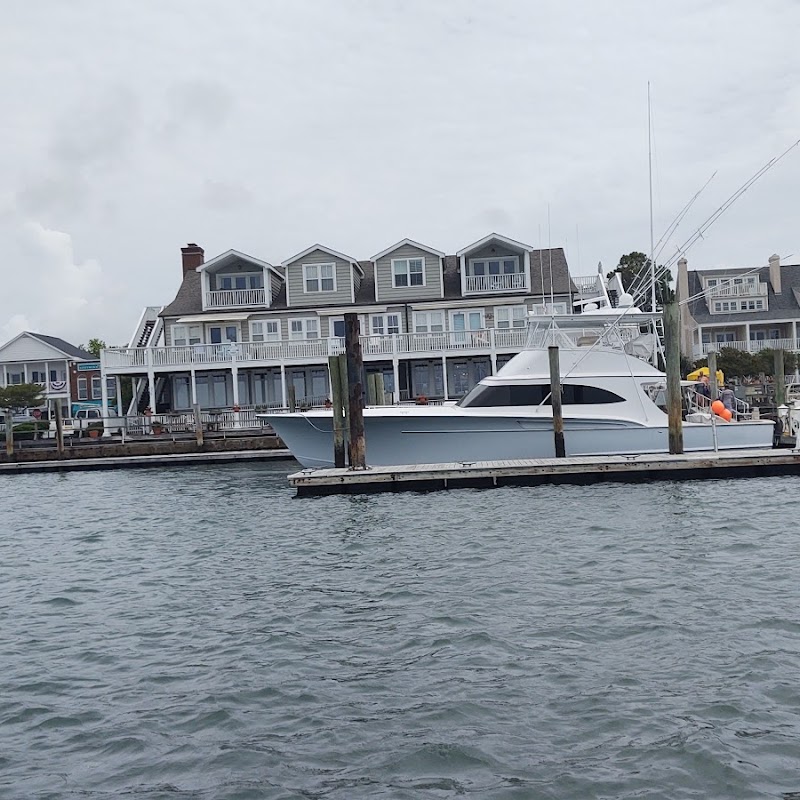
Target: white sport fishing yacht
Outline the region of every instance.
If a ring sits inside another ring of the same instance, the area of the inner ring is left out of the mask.
[[[654,356],[658,342],[654,324],[661,314],[645,313],[632,306],[630,296],[623,295],[617,309],[589,307],[581,314],[529,318],[528,345],[495,375],[485,378],[457,403],[440,405],[380,406],[363,409],[367,465],[404,465],[555,457],[550,388],[548,345],[559,346],[565,445],[568,456],[668,453],[668,420],[663,404],[666,376],[646,360]],[[688,414],[683,426],[685,452],[772,447],[773,422],[749,419],[745,412],[730,422],[699,412]],[[333,466],[332,410],[262,414],[304,468],[325,468]]]

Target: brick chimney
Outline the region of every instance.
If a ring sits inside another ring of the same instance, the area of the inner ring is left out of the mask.
[[[193,271],[204,263],[204,249],[195,243],[188,243],[186,247],[181,247],[182,259],[182,267],[184,277],[188,272]]]
[[[773,254],[769,259],[769,279],[775,294],[781,294],[781,281],[780,258],[777,254]]]

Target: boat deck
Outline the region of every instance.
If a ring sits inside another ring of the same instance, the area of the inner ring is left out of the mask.
[[[769,475],[800,474],[800,450],[769,449],[671,455],[591,456],[556,459],[534,459],[369,467],[365,470],[333,469],[305,470],[288,475],[288,480],[299,496],[396,491],[426,491],[453,488],[488,488],[507,485],[576,484],[604,481],[638,482],[644,480],[673,480],[764,476]]]

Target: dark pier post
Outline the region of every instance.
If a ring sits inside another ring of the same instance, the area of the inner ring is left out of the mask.
[[[296,391],[293,382],[290,382],[287,388],[287,393],[288,411],[292,413],[296,412]]]
[[[783,349],[776,349],[774,352],[774,376],[775,398],[776,407],[786,404],[785,366],[784,352]]]
[[[674,300],[664,304],[663,311],[665,356],[666,366],[666,391],[668,411],[668,430],[669,454],[683,454],[682,408],[680,378],[680,335],[679,306]]]
[[[5,435],[6,453],[9,459],[13,458],[14,450],[14,442],[13,427],[12,410],[9,408],[5,408]]]
[[[551,402],[553,421],[555,452],[557,459],[566,457],[564,435],[559,355],[559,348],[555,346],[548,346],[549,357]]]
[[[376,404],[381,406],[385,405],[385,390],[384,377],[383,373],[376,373],[375,376]]]
[[[61,404],[59,400],[55,400],[55,405],[56,437],[57,450],[59,457],[62,457],[64,453],[64,441],[63,424]]]
[[[350,469],[366,469],[366,452],[363,413],[363,364],[360,337],[360,325],[357,314],[347,312],[344,316],[345,328],[345,343],[347,363],[348,414],[350,439],[349,440],[349,461]]]
[[[328,363],[331,388],[331,399],[333,415],[333,430],[334,464],[335,468],[345,468],[345,450],[344,427],[345,422],[343,406],[345,402],[339,364],[340,356],[329,356]]]
[[[718,386],[717,373],[717,352],[712,350],[707,353],[707,362],[709,373],[709,380],[711,396],[710,403],[719,398],[720,387]]]

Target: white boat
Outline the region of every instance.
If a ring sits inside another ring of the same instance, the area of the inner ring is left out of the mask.
[[[532,318],[527,346],[494,376],[486,377],[457,403],[440,405],[378,406],[363,409],[367,465],[405,465],[555,457],[547,347],[552,343],[559,347],[565,446],[567,456],[668,453],[668,418],[660,403],[664,396],[665,374],[643,359],[654,352],[655,334],[647,330],[660,315],[641,313],[636,308],[591,310],[583,314]],[[333,467],[333,411],[322,409],[301,412],[262,414],[304,468]],[[772,447],[773,422],[748,419],[746,414],[731,422],[695,411],[682,423],[685,452]]]

